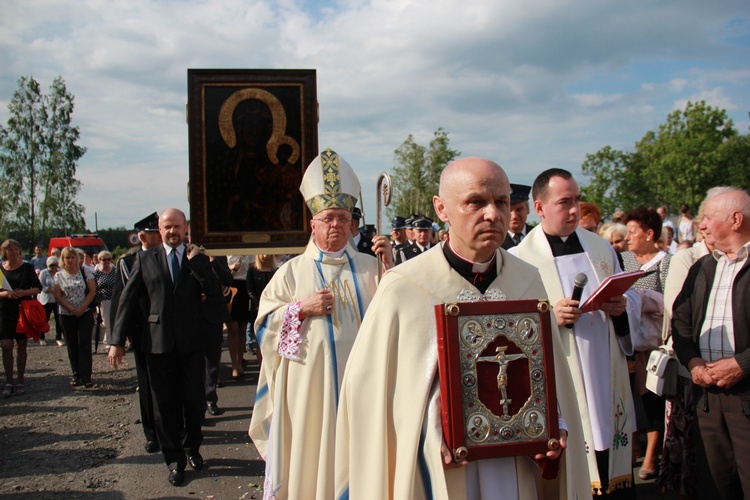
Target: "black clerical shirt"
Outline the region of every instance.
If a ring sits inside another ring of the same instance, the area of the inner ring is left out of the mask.
[[[574,232],[564,240],[559,236],[555,236],[544,233],[550,245],[554,257],[571,255],[585,252],[576,233]],[[630,334],[629,323],[627,313],[625,312],[617,316],[611,316],[616,335],[622,337]]]
[[[497,276],[496,253],[493,257],[492,262],[485,273],[475,273],[473,270],[473,263],[464,259],[457,255],[451,250],[450,246],[447,241],[443,246],[443,252],[451,267],[465,279],[473,284],[483,295]]]

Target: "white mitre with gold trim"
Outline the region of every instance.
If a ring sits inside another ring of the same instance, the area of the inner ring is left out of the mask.
[[[361,188],[357,176],[349,164],[335,152],[328,148],[312,161],[306,170],[300,186],[300,191],[313,216],[323,210],[335,208],[352,211],[356,204]]]

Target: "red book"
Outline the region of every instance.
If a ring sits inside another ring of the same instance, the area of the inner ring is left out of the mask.
[[[579,307],[583,312],[589,312],[599,310],[603,304],[613,297],[623,295],[644,273],[642,270],[630,272],[624,272],[608,276],[602,282],[599,286]]]
[[[531,300],[464,302],[436,305],[438,356],[444,439],[456,462],[507,456],[544,454],[559,445],[558,417],[549,305],[547,301]],[[552,476],[557,472],[545,470],[545,477]],[[556,462],[547,464],[552,470],[557,466]]]

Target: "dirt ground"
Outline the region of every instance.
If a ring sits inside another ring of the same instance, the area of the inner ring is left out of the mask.
[[[69,386],[70,370],[66,348],[53,345],[40,346],[29,342],[25,385],[27,394],[0,400],[0,498],[100,498],[104,499],[177,498],[261,498],[263,463],[246,434],[257,377],[257,365],[249,367],[249,376],[239,382],[232,381],[225,362],[221,374],[226,386],[219,390],[219,405],[226,410],[223,416],[210,417],[204,430],[204,444],[201,450],[207,464],[202,471],[186,470],[186,483],[178,489],[167,483],[168,472],[160,453],[149,455],[142,449],[145,442],[139,420],[135,373],[132,355],[124,368],[115,371],[108,365],[103,347],[93,357],[93,388],[73,387]],[[224,360],[229,358],[225,349]]]
[[[152,498],[261,499],[264,465],[247,434],[257,380],[258,367],[254,360],[246,365],[246,377],[238,382],[231,380],[227,348],[223,352],[221,375],[224,385],[219,391],[219,405],[224,411],[224,415],[207,418],[201,452],[207,465],[200,471],[186,470],[185,484],[177,489],[167,483],[168,472],[160,453],[150,455],[144,451],[145,439],[140,426],[134,364],[130,352],[125,367],[114,371],[107,362],[102,348],[93,357],[94,388],[69,387],[70,369],[65,348],[54,345],[41,346],[29,344],[25,395],[0,400],[0,499],[147,499]],[[654,481],[639,481],[636,470],[638,499],[675,498],[673,494],[659,495]]]

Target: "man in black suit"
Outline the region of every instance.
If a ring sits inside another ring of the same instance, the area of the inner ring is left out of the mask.
[[[531,190],[530,186],[510,183],[512,191],[511,195],[510,218],[508,226],[508,232],[501,248],[508,250],[518,245],[533,227],[527,224],[526,221],[530,211],[529,202],[529,194]]]
[[[148,323],[149,305],[148,298],[144,294],[139,300],[141,306],[140,310],[141,314],[133,321],[131,330],[126,333],[133,349],[136,369],[141,422],[146,440],[145,450],[149,453],[155,453],[160,450],[155,428],[154,408],[146,362],[146,355],[143,349],[143,337],[148,331]],[[136,253],[150,249],[162,243],[161,235],[158,228],[158,213],[154,213],[135,223],[134,227],[138,234],[140,246],[134,247],[117,262],[117,277],[113,289],[109,325],[116,324],[119,299],[128,280],[136,258]],[[125,346],[125,336],[121,336],[116,342],[112,340],[112,345]]]
[[[175,486],[182,484],[187,462],[196,470],[203,468],[203,459],[198,450],[203,438],[201,427],[205,403],[204,385],[205,375],[206,322],[203,303],[206,298],[221,296],[220,286],[209,260],[195,244],[184,244],[187,228],[186,217],[182,211],[170,207],[162,213],[159,220],[159,229],[164,244],[138,254],[118,305],[119,311],[113,331],[114,342],[121,339],[129,329],[129,324],[140,315],[139,297],[147,295],[149,300],[148,331],[143,340],[155,409],[156,432],[167,465],[170,471],[168,481]],[[109,361],[115,368],[121,362],[124,350],[119,344],[110,348]]]

